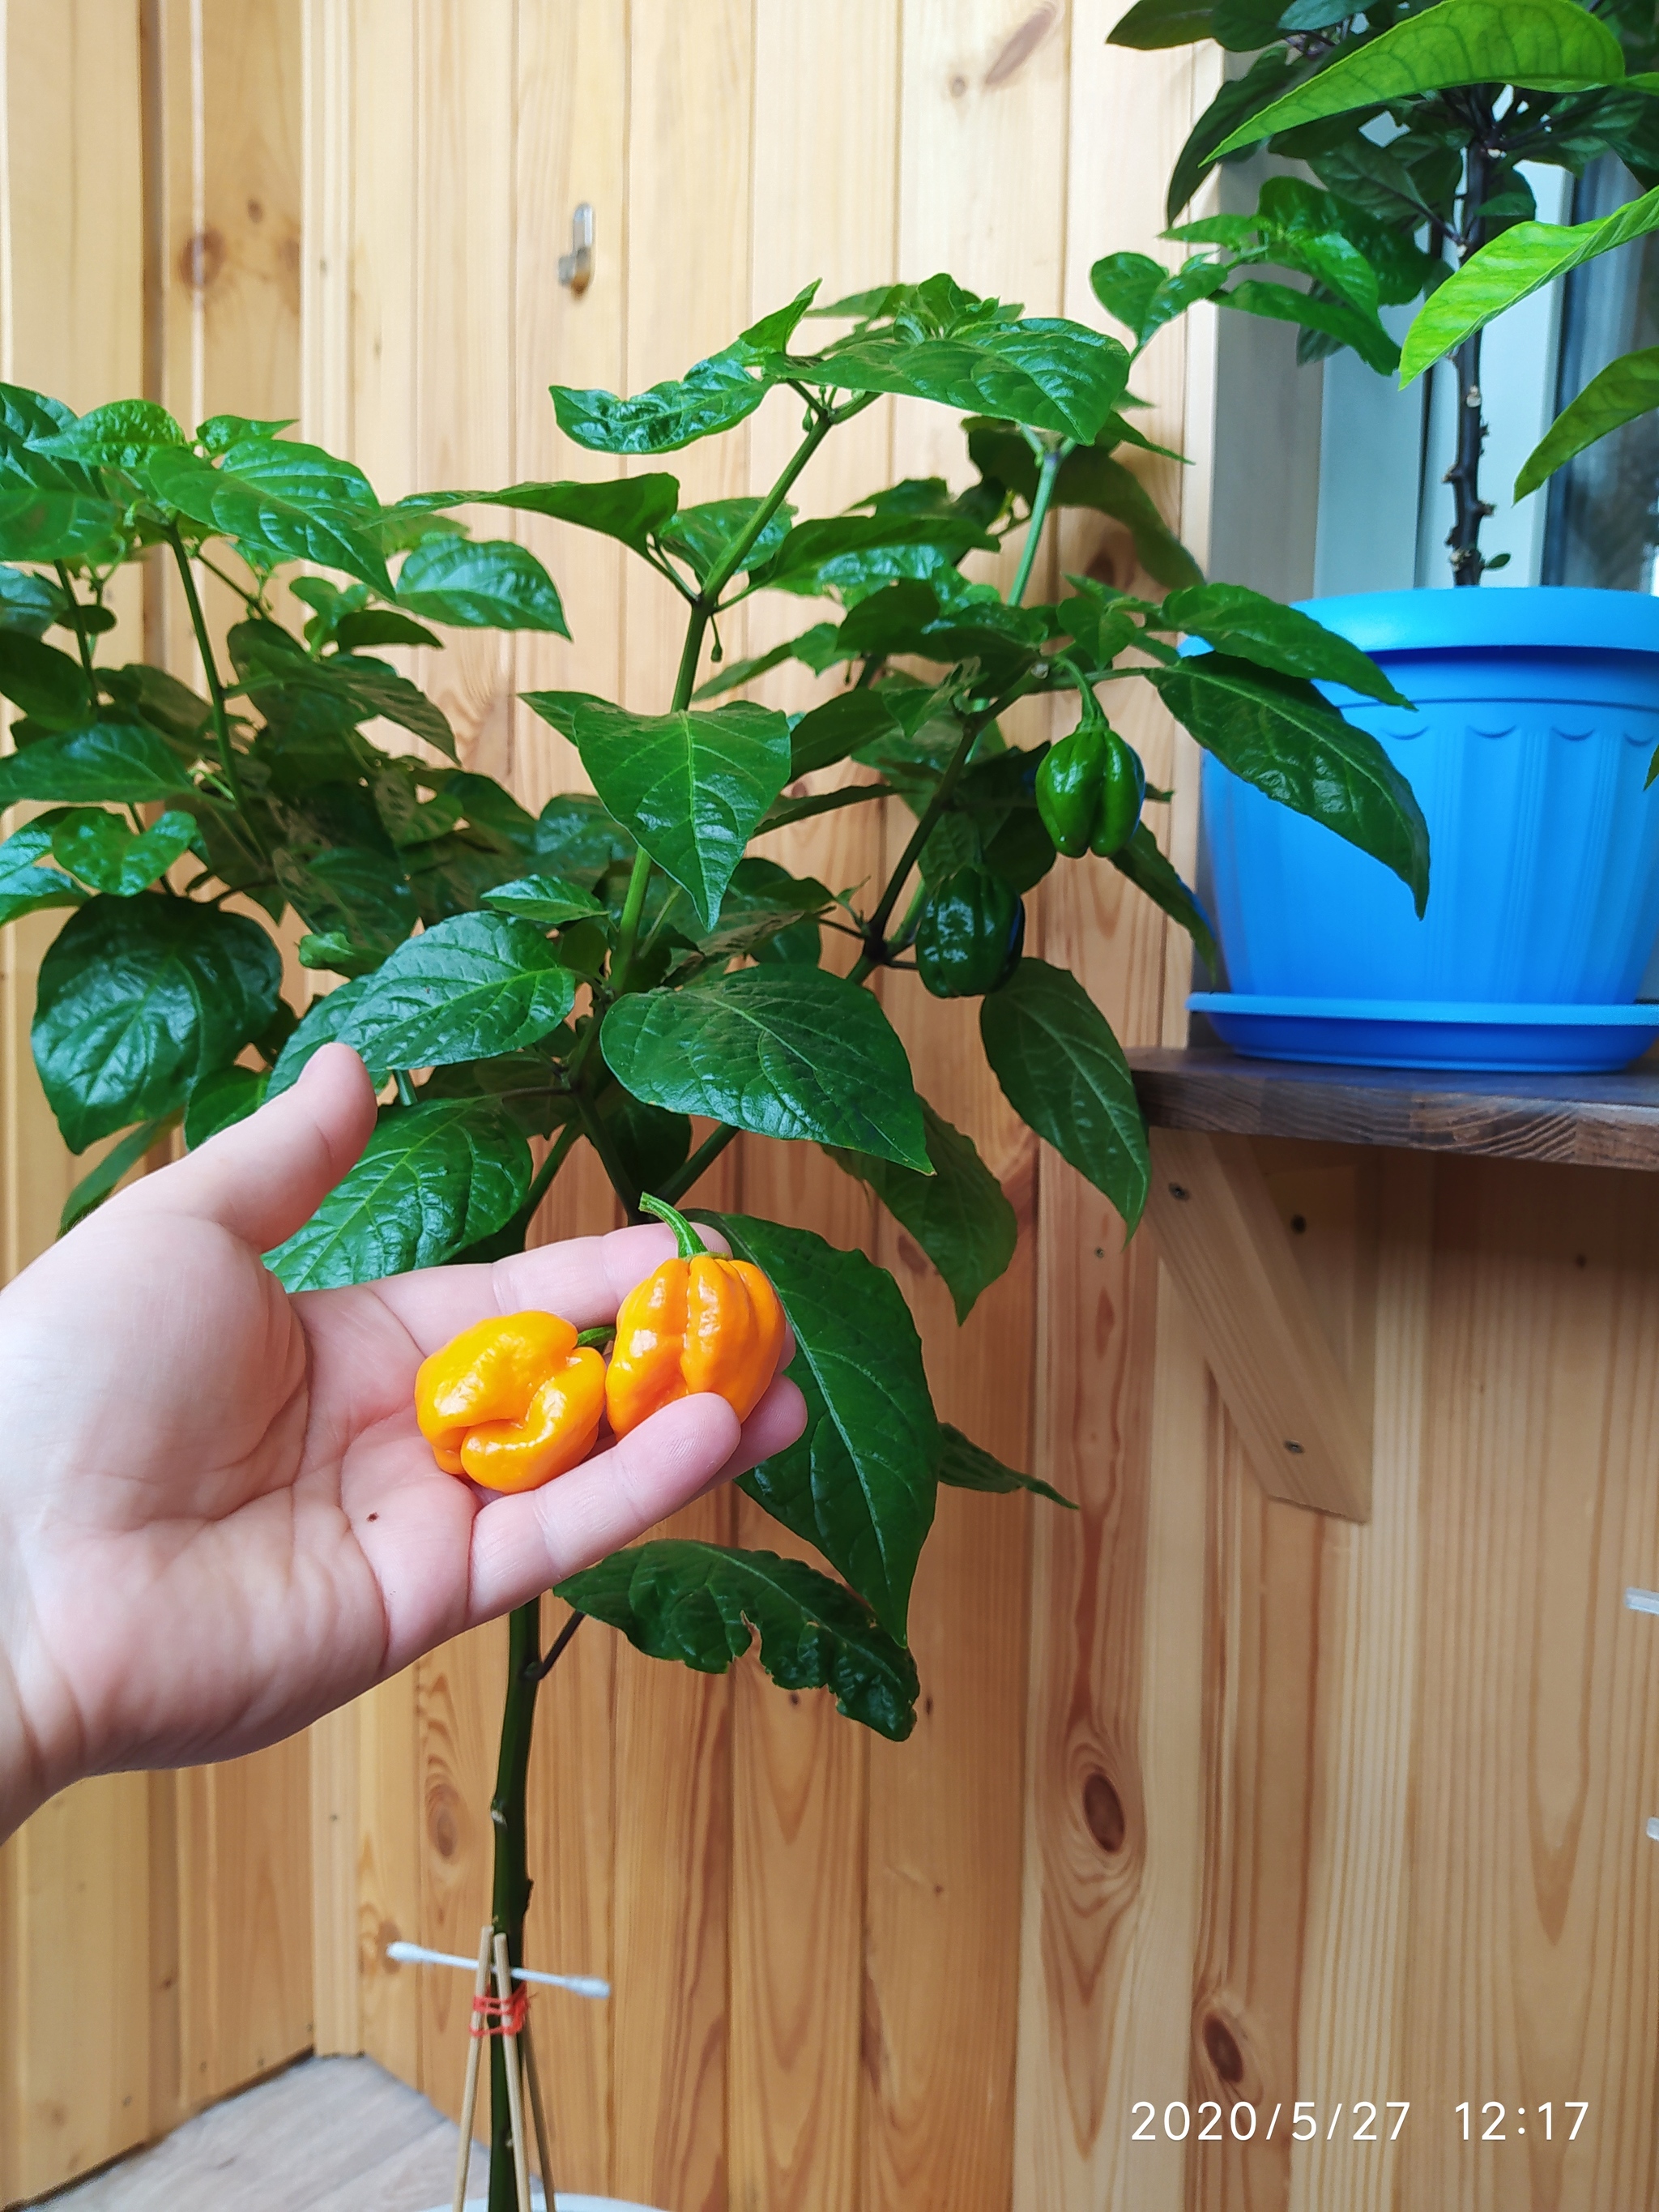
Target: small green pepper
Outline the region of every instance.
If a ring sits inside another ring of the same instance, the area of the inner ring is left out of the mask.
[[[1096,818],[1090,848],[1097,856],[1106,857],[1123,850],[1140,818],[1146,788],[1145,771],[1138,753],[1115,732],[1108,730]]]
[[[921,979],[930,994],[944,998],[983,995],[1005,982],[1019,959],[1024,933],[1024,903],[1006,883],[983,866],[968,866],[955,871],[931,890],[918,921],[914,949]]]
[[[1109,732],[1103,722],[1085,721],[1048,750],[1036,773],[1036,793],[1038,812],[1055,850],[1067,858],[1079,858],[1087,849],[1096,816]]]

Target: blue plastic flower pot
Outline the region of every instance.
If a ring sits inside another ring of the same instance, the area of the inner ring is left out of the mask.
[[[1231,992],[1272,999],[1617,1006],[1632,1002],[1659,933],[1659,787],[1644,788],[1659,735],[1659,602],[1635,593],[1575,588],[1482,588],[1380,593],[1307,601],[1304,610],[1375,657],[1415,708],[1391,710],[1337,687],[1322,687],[1350,721],[1376,734],[1414,791],[1431,830],[1431,890],[1422,921],[1405,885],[1378,862],[1233,776],[1206,755],[1202,773],[1204,820],[1217,919]]]

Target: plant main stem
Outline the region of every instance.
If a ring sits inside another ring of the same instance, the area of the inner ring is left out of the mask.
[[[510,1965],[522,1965],[524,1923],[532,1889],[527,1863],[526,1794],[528,1769],[540,1672],[539,1600],[532,1600],[510,1615],[507,1682],[495,1787],[489,1810],[495,1841],[492,1917],[495,1928],[506,1936]],[[489,2212],[515,2212],[516,2191],[504,2039],[489,2038],[491,2136]],[[553,2177],[543,2176],[548,2203],[553,2202]]]
[[[257,841],[257,834],[246,810],[246,797],[231,739],[228,718],[216,660],[190,560],[176,524],[168,524],[166,535],[174,554],[208,686],[221,765],[240,816]]]
[[[1454,525],[1447,538],[1455,586],[1478,586],[1486,565],[1478,546],[1481,524],[1495,509],[1480,496],[1480,470],[1486,434],[1480,388],[1481,333],[1477,331],[1458,347],[1454,356],[1457,382],[1457,426],[1455,459],[1444,478],[1453,488],[1455,504]],[[1468,153],[1460,260],[1466,263],[1482,241],[1484,228],[1480,213],[1486,194],[1488,157],[1485,147],[1474,143]]]
[[[1068,444],[1049,449],[1044,456],[1032,502],[1025,538],[1008,603],[1015,606],[1021,605],[1027,587],[1061,464],[1071,448]]]

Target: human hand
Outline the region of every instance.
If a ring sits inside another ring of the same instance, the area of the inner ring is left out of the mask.
[[[440,1641],[527,1600],[799,1436],[805,1416],[799,1392],[780,1376],[743,1427],[721,1398],[685,1398],[541,1490],[494,1498],[438,1469],[416,1425],[411,1390],[420,1360],[483,1315],[539,1306],[586,1328],[612,1319],[625,1292],[674,1250],[672,1232],[655,1224],[543,1248],[495,1264],[438,1268],[352,1288],[289,1295],[259,1258],[301,1223],[356,1158],[374,1125],[374,1097],[362,1062],[343,1045],[319,1050],[294,1088],[190,1155],[117,1195],[0,1292],[0,1838],[46,1796],[84,1773],[223,1759],[275,1741],[399,1669]]]

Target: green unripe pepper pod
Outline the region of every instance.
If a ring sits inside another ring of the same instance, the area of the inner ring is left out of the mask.
[[[971,865],[957,871],[933,888],[919,917],[914,944],[917,969],[926,989],[941,998],[983,995],[1005,982],[1020,957],[1024,932],[1024,903],[1006,882],[984,867]]]
[[[1036,772],[1036,793],[1038,813],[1056,851],[1068,858],[1080,857],[1086,850],[1096,817],[1109,732],[1103,721],[1085,721],[1051,747]]]
[[[1140,817],[1146,788],[1145,769],[1138,754],[1115,732],[1107,731],[1097,811],[1090,847],[1097,856],[1106,857],[1122,850],[1131,838]]]

